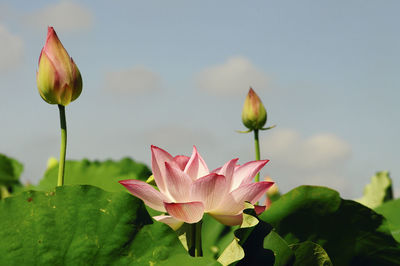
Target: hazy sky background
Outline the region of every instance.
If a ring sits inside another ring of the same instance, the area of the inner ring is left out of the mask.
[[[232,158],[239,157],[242,163],[253,159],[252,134],[238,134],[234,130],[244,130],[241,120],[242,105],[250,85],[259,95],[268,111],[268,125],[277,124],[277,128],[260,134],[262,157],[271,160],[262,172],[263,176],[270,175],[284,192],[300,184],[326,185],[338,190],[346,198],[361,197],[363,187],[377,170],[390,170],[396,188],[400,188],[399,142],[400,56],[400,0],[373,1],[369,0],[347,1],[155,1],[16,1],[0,2],[0,152],[18,159],[26,165],[22,180],[36,183],[42,177],[49,156],[58,157],[60,138],[58,108],[43,101],[37,91],[35,75],[40,51],[45,42],[48,25],[53,26],[64,45],[77,64],[83,77],[84,86],[81,96],[67,107],[68,142],[67,159],[119,159],[126,156],[150,164],[150,144],[158,145],[173,154],[190,154],[194,143],[211,169],[215,168]]]

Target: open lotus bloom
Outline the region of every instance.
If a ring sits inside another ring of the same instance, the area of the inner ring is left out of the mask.
[[[152,217],[156,220],[164,223],[176,230],[184,223],[195,223],[200,221],[206,212],[220,222],[226,225],[239,225],[242,221],[242,213],[245,201],[255,204],[274,183],[267,181],[254,183],[253,178],[269,160],[264,160],[248,162],[242,165],[237,165],[238,159],[232,159],[220,168],[210,172],[206,164],[194,146],[191,157],[179,155],[174,157],[162,149],[152,146],[152,169],[155,181],[159,190],[141,180],[126,180],[118,181],[134,195],[143,200],[145,204],[154,209],[169,214]],[[261,212],[266,208],[258,207],[256,211]]]

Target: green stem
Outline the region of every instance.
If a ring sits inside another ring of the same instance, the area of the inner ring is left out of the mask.
[[[63,186],[64,184],[65,161],[66,155],[67,134],[66,120],[65,115],[65,106],[62,105],[58,105],[60,116],[61,136],[60,157],[59,164],[58,179],[57,186]]]
[[[255,158],[257,161],[260,160],[260,153],[259,140],[259,136],[258,132],[259,133],[258,129],[254,129],[254,135],[255,151]],[[255,178],[255,182],[259,182],[260,177],[260,173],[258,173]]]
[[[201,231],[202,225],[202,221],[201,219],[198,223],[190,224],[189,225],[190,227],[188,236],[189,238],[189,254],[194,257],[199,257],[203,256],[202,247]]]

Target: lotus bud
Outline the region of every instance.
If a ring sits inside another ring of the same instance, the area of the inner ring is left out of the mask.
[[[267,114],[265,108],[257,94],[256,94],[252,88],[250,88],[244,103],[242,114],[242,121],[245,126],[250,130],[255,130],[262,129],[265,124],[266,124],[267,118]]]
[[[40,95],[47,103],[65,106],[79,97],[82,90],[82,78],[78,68],[63,46],[53,28],[48,26],[48,30],[46,42],[41,52],[39,59],[39,64],[37,74],[37,84]]]

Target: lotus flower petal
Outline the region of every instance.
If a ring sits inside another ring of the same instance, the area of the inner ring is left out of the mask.
[[[253,204],[259,200],[274,183],[275,182],[265,181],[261,181],[261,182],[245,184],[246,185],[241,186],[235,190],[231,192],[231,194],[235,200],[235,201],[240,202],[248,201],[252,204]]]
[[[224,164],[222,167],[215,170],[212,172],[215,172],[226,177],[226,181],[227,183],[228,189],[230,188],[233,181],[233,177],[235,170],[236,165],[238,160],[238,158],[234,158],[236,159],[233,159]]]
[[[239,225],[241,224],[243,219],[243,214],[241,213],[236,215],[232,215],[214,214],[210,213],[211,216],[222,224],[230,226]]]
[[[253,204],[258,201],[274,183],[267,181],[261,181],[263,182],[252,183],[241,186],[227,195],[218,207],[218,208],[209,213],[214,214],[224,214],[235,215],[242,211],[244,207],[244,203],[247,201]]]
[[[248,162],[240,166],[236,169],[235,170],[233,178],[231,187],[231,191],[235,190],[237,188],[242,185],[246,184],[251,183],[254,177],[265,165],[270,160],[261,160],[259,161],[254,161]]]
[[[145,204],[154,209],[160,211],[165,212],[164,204],[163,202],[167,200],[165,196],[150,185],[145,182],[138,180],[122,180],[118,182],[125,187],[135,196],[143,200]]]
[[[169,163],[165,161],[165,184],[169,194],[173,202],[185,202],[190,201],[191,191],[191,186],[193,182],[189,176],[179,168],[173,166]]]
[[[164,179],[166,175],[165,168],[165,162],[169,162],[173,161],[173,157],[169,153],[162,149],[152,145],[151,147],[152,157],[152,165],[153,175],[157,186],[161,192],[165,193],[166,191],[165,181]]]
[[[48,27],[48,33],[45,45],[43,48],[43,52],[48,55],[50,60],[54,63],[61,80],[66,80],[68,77],[73,75],[73,68],[71,63],[71,59],[66,50],[60,41],[57,35],[52,27]]]
[[[183,224],[184,223],[180,220],[178,220],[171,216],[165,215],[161,215],[159,216],[152,216],[154,217],[151,217],[157,221],[164,223],[171,227],[174,231],[178,230]]]
[[[42,70],[37,72],[37,83],[41,97],[51,104],[57,104],[60,98],[59,94],[59,90],[54,90],[55,85],[57,80],[59,80],[58,73],[54,65],[47,55],[42,50],[39,61],[39,69]]]
[[[178,155],[173,158],[174,161],[179,167],[182,171],[184,170],[187,164],[190,159],[190,157],[182,155]]]
[[[218,207],[223,198],[227,193],[226,179],[225,176],[216,174],[217,173],[212,173],[208,175],[200,178],[194,181],[193,184],[191,193],[193,199],[203,202],[205,207],[205,211],[208,211]]]
[[[164,203],[165,208],[170,215],[176,219],[183,221],[187,223],[195,223],[199,222],[202,218],[204,213],[204,206],[202,202],[197,202],[175,203],[168,203]]]
[[[195,146],[193,146],[193,150],[192,155],[184,170],[193,180],[195,180],[201,177],[209,174],[209,171],[207,166],[202,157],[199,155]]]

